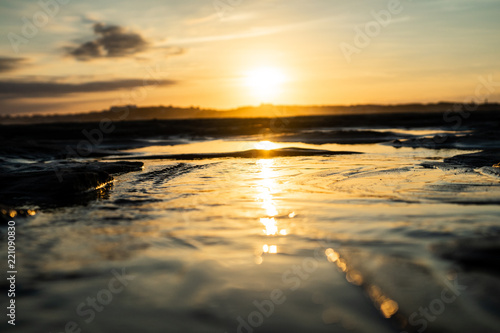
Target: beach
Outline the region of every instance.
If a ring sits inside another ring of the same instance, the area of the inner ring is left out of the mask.
[[[350,116],[237,119],[178,120],[115,122],[110,133],[98,133],[99,123],[24,125],[2,125],[2,234],[6,234],[9,219],[16,221],[16,332],[131,332],[146,331],[193,332],[497,332],[500,326],[499,307],[500,285],[498,272],[500,197],[498,113],[478,112],[458,127],[442,121],[442,114],[392,116],[374,115],[353,121]],[[1,237],[2,250],[7,248],[6,237]]]

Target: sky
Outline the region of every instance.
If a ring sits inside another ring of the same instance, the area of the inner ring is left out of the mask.
[[[103,110],[115,105],[165,105],[225,109],[264,103],[295,105],[327,105],[425,103],[444,101],[464,102],[477,101],[500,101],[500,0],[195,0],[87,1],[69,0],[0,0],[0,114],[71,113]]]

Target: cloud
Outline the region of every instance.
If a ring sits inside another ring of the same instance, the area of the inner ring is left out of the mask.
[[[106,25],[102,23],[94,23],[93,28],[94,32],[98,37],[94,40],[83,43],[79,46],[66,48],[68,55],[69,55],[80,61],[87,61],[99,58],[110,57],[126,57],[147,50],[150,46],[149,42],[139,34],[131,31],[129,31],[122,27],[114,25]]]
[[[177,84],[174,80],[160,80],[152,79],[148,80],[136,79],[122,79],[124,80],[102,81],[97,81],[74,84],[51,82],[19,81],[0,81],[0,99],[35,97],[40,97],[45,98],[78,93],[90,93],[112,91],[142,87],[159,85],[164,86]]]
[[[25,61],[27,59],[23,58],[22,58],[0,57],[0,73],[6,72],[13,71],[21,67]]]
[[[274,26],[255,28],[239,33],[233,33],[225,35],[220,35],[204,36],[171,40],[163,43],[163,45],[168,45],[172,44],[179,45],[203,43],[218,41],[222,41],[244,39],[276,34],[291,31],[299,31],[312,28],[317,25],[327,23],[333,21],[331,20],[338,17],[336,16],[330,16],[312,20],[289,24]]]

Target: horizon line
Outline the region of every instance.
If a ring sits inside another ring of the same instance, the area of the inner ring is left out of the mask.
[[[500,105],[500,102],[490,102],[486,100],[482,103],[476,103],[474,100],[469,103],[449,101],[427,102],[390,103],[385,104],[377,103],[349,104],[313,104],[309,105],[303,104],[284,104],[262,103],[258,105],[243,105],[227,109],[204,107],[197,105],[186,106],[164,105],[163,104],[157,105],[138,106],[133,104],[123,105],[112,105],[106,109],[76,112],[70,113],[32,113],[16,114],[14,113],[0,114],[0,118],[22,118],[45,117],[74,116],[101,113],[113,111],[113,109],[122,109],[126,108],[137,109],[166,108],[192,110],[215,112],[221,112],[221,113],[241,110],[247,108],[278,107],[309,108],[344,108],[367,107],[393,107],[416,106],[436,106],[441,104],[446,105],[455,105],[459,106],[470,105]]]

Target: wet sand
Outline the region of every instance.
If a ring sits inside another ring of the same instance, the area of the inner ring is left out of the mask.
[[[81,130],[91,131],[97,124],[19,126],[2,127],[0,207],[4,221],[14,218],[18,225],[18,332],[61,332],[70,321],[84,332],[139,332],[148,327],[153,331],[212,332],[497,332],[500,327],[500,276],[497,268],[500,243],[500,141],[495,134],[499,126],[498,115],[477,114],[457,129],[442,123],[442,115],[405,115],[388,121],[384,115],[359,119],[357,126],[351,117],[321,117],[278,119],[186,121],[155,121],[119,123],[113,133],[106,134],[87,156],[71,155],[85,138]],[[275,149],[261,149],[267,140],[275,142]],[[60,182],[54,169],[61,172],[64,180]],[[94,297],[97,309],[87,302]],[[288,125],[276,128],[276,120]],[[6,242],[4,236],[0,241],[5,250]],[[5,221],[0,232],[5,236]]]

